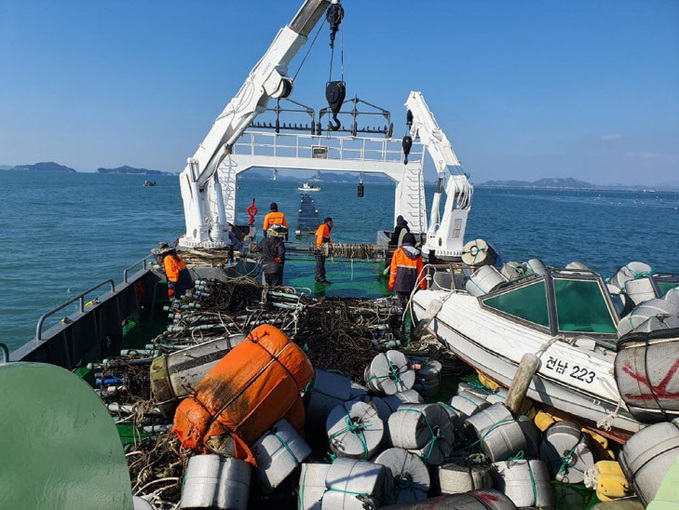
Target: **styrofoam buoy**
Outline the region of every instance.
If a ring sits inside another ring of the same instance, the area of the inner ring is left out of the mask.
[[[465,284],[465,288],[469,294],[476,297],[485,295],[487,294],[500,285],[507,282],[508,280],[505,276],[501,274],[499,270],[493,266],[482,266],[469,276],[467,283]]]
[[[456,394],[460,394],[464,391],[474,394],[482,399],[486,399],[488,395],[492,393],[492,390],[482,385],[478,384],[472,384],[468,382],[464,381],[460,381],[457,386],[456,390]]]
[[[631,299],[636,306],[644,302],[657,298],[655,287],[650,277],[640,278],[626,281],[624,286],[625,292]]]
[[[308,444],[301,438],[297,432],[286,420],[282,419],[275,424],[268,432],[255,442],[252,448],[252,452],[257,463],[256,478],[259,485],[267,493],[279,486],[312,451]]]
[[[499,402],[503,403],[506,401],[508,393],[508,388],[500,387],[495,391],[491,393],[486,397],[486,401],[492,405]]]
[[[330,464],[316,464],[306,463],[302,465],[298,488],[298,510],[321,510],[321,501],[326,490],[326,480],[328,472],[331,466]]]
[[[449,404],[452,407],[456,410],[462,419],[465,419],[471,416],[477,412],[486,408],[491,405],[486,399],[479,396],[466,390],[465,390],[454,396],[453,396]]]
[[[679,308],[679,287],[674,287],[666,292],[662,297],[661,299],[662,299],[673,304],[674,305],[678,308]]]
[[[504,264],[500,270],[501,274],[509,281],[513,281],[523,277],[529,274],[527,269],[525,265],[516,261],[509,261]]]
[[[645,423],[651,423],[668,420],[668,416],[677,416],[679,412],[679,402],[676,397],[679,390],[679,379],[667,375],[674,373],[679,347],[679,334],[677,330],[655,331],[651,333],[642,333],[636,331],[617,343],[618,352],[614,361],[614,373],[616,384],[620,394],[632,415],[638,420]],[[661,319],[651,318],[648,322]],[[666,321],[679,318],[666,318]]]
[[[547,270],[544,264],[539,258],[533,258],[527,261],[526,266],[530,273],[539,275],[543,276],[547,274]]]
[[[635,492],[645,507],[654,499],[665,474],[679,455],[679,418],[675,418],[672,422],[657,423],[646,427],[633,435],[624,445],[618,460],[628,480],[632,482]]]
[[[578,261],[572,261],[565,266],[566,269],[573,270],[577,270],[592,271],[589,267],[582,263]]]
[[[624,289],[627,281],[648,276],[652,273],[652,269],[649,265],[642,262],[638,262],[631,262],[619,268],[617,272],[608,281],[619,288]]]
[[[493,462],[505,460],[526,448],[526,440],[521,428],[508,409],[501,403],[496,403],[466,419],[464,425],[473,428],[480,443],[482,450],[489,458]]]
[[[322,509],[345,510],[364,510],[366,504],[370,504],[374,508],[380,507],[380,501],[384,499],[384,494],[391,491],[391,477],[385,466],[366,461],[344,458],[337,458],[330,467],[326,479],[326,491],[323,496],[321,505]]]
[[[634,329],[634,333],[647,333],[652,331],[672,329],[679,328],[679,317],[675,316],[652,316]]]
[[[494,486],[510,498],[517,507],[533,507],[538,506],[546,510],[554,508],[553,494],[548,470],[546,464],[539,460],[514,460],[498,462],[491,464],[495,467],[494,480]]]
[[[656,298],[645,302],[635,308],[626,316],[619,321],[617,329],[618,336],[621,337],[633,330],[651,317],[658,316],[679,316],[679,307],[673,303],[660,298]]]
[[[247,510],[251,475],[251,465],[239,459],[221,457],[215,454],[206,455],[196,455],[190,458],[183,482],[180,508],[186,508],[197,509],[204,508],[224,510]]]
[[[496,263],[497,254],[493,248],[488,243],[482,239],[476,239],[466,243],[463,248],[461,258],[464,263],[470,266],[476,266]]]
[[[327,417],[326,426],[330,447],[338,456],[368,460],[376,451],[382,442],[384,425],[375,408],[369,404],[356,400],[335,407]]]
[[[587,443],[587,435],[583,434],[578,426],[572,422],[558,421],[551,425],[546,431],[540,446],[540,459],[546,462],[551,475],[558,481],[571,484],[581,483],[584,479],[584,472],[594,464],[593,455]]]
[[[406,391],[397,393],[383,398],[382,399],[389,407],[392,413],[396,411],[400,405],[408,403],[418,404],[424,402],[423,397],[416,391],[411,389]]]
[[[390,448],[378,455],[373,462],[384,465],[390,470],[394,480],[394,495],[396,504],[404,504],[419,501],[426,499],[430,486],[430,478],[427,466],[417,455],[401,448]]]
[[[493,484],[492,467],[483,465],[473,465],[465,466],[453,463],[446,463],[441,465],[438,469],[440,489],[443,494],[454,494],[465,493],[469,491],[483,489],[493,489]]]
[[[444,409],[436,404],[404,404],[394,413],[390,417],[388,423],[389,432],[393,446],[409,450],[420,455],[427,464],[434,465],[440,464],[452,451],[455,436],[453,423]]]
[[[306,404],[307,422],[314,424],[324,425],[331,410],[338,405],[350,400],[352,392],[351,380],[344,376],[323,370],[317,369],[314,372],[314,377],[305,393],[304,398]]]
[[[394,506],[393,509],[404,510],[518,510],[512,502],[507,496],[496,490],[489,489],[474,491],[464,494],[445,495],[432,498],[419,502],[405,505]]]
[[[368,387],[374,391],[381,392],[387,395],[392,395],[396,393],[411,389],[415,383],[416,375],[405,355],[399,351],[393,350],[389,350],[374,357],[365,373],[365,380]]]

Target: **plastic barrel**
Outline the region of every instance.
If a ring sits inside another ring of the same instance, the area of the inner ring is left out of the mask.
[[[251,466],[247,463],[238,459],[226,458],[213,454],[208,455],[196,455],[190,458],[182,489],[180,508],[185,509],[200,509],[204,508],[224,510],[247,510],[251,473]]]
[[[326,423],[326,428],[331,450],[339,456],[367,460],[375,454],[382,441],[384,433],[384,425],[375,408],[369,404],[357,400],[337,406],[329,413]]]
[[[584,472],[594,464],[593,455],[587,443],[587,435],[583,434],[576,424],[566,421],[559,421],[551,425],[545,433],[540,448],[540,459],[546,463],[551,475],[558,481],[571,484],[576,484],[584,481]]]
[[[493,266],[482,266],[469,276],[467,283],[465,285],[467,292],[473,296],[481,296],[487,294],[500,285],[507,282],[507,278],[498,271],[498,269]]]
[[[203,343],[165,355],[159,356],[153,360],[150,370],[150,379],[153,396],[158,402],[158,406],[165,417],[172,418],[180,399],[190,394],[198,383],[210,370],[221,359],[234,347],[243,341],[247,335],[237,334],[228,337]]]
[[[278,422],[252,446],[252,452],[257,462],[256,479],[261,488],[267,493],[272,491],[286,479],[304,459],[311,454],[311,449],[288,422],[283,419]]]
[[[337,458],[329,468],[326,479],[326,491],[323,496],[321,505],[322,509],[345,510],[364,510],[366,504],[371,504],[373,509],[380,506],[380,501],[384,499],[384,494],[391,491],[391,477],[385,466],[366,461],[343,458]]]
[[[672,422],[659,423],[651,425],[634,434],[625,444],[619,456],[619,462],[628,480],[632,482],[635,492],[646,507],[654,498],[665,474],[676,459],[679,454],[679,419],[675,418]]]
[[[546,464],[539,460],[518,460],[514,461],[504,461],[492,464],[496,470],[494,474],[494,486],[510,498],[517,507],[529,507],[540,506],[545,510],[554,508],[553,494],[548,471]]]
[[[374,460],[375,463],[383,465],[390,469],[391,473],[394,478],[394,496],[396,504],[402,504],[419,501],[426,499],[430,486],[430,478],[427,466],[417,455],[406,450],[398,448],[390,448],[378,455]]]
[[[457,494],[480,489],[493,489],[493,482],[492,470],[489,466],[475,465],[465,466],[452,463],[446,463],[438,467],[440,489],[443,494]]]
[[[496,403],[466,419],[465,426],[474,430],[479,441],[483,452],[494,462],[507,459],[526,448],[526,441],[523,431],[508,409],[501,403]]]

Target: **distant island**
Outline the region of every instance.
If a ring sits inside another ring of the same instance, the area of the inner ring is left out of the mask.
[[[129,166],[122,166],[115,168],[98,168],[95,172],[102,174],[126,174],[133,175],[156,176],[176,176],[177,174],[172,172],[156,170],[151,170],[143,168],[136,168]]]
[[[76,170],[70,167],[58,164],[54,162],[41,162],[36,164],[28,165],[20,165],[9,168],[14,171],[31,172],[38,172],[61,173],[76,173]]]
[[[598,185],[571,178],[544,178],[532,182],[515,180],[493,180],[480,183],[475,183],[474,186],[480,188],[523,188],[546,189],[566,189],[597,190],[640,191],[652,189],[655,190],[659,187],[644,185]],[[665,185],[660,188],[666,190],[673,190],[677,188]]]

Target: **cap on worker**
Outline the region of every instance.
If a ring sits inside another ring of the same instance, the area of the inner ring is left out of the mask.
[[[416,242],[416,240],[415,236],[411,233],[408,233],[404,235],[402,243],[404,245],[414,246]]]
[[[172,249],[167,242],[159,242],[156,248],[152,249],[152,253],[155,255],[159,255],[167,252],[172,251]]]
[[[398,215],[396,219],[396,225],[401,225],[404,220],[403,216],[402,215]]]
[[[276,202],[272,202],[270,205],[270,210],[273,211],[278,211],[278,206]]]

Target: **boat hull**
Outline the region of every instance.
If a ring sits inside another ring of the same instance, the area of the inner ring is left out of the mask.
[[[465,293],[428,290],[419,292],[413,297],[413,306],[416,317],[422,317],[429,304],[436,299],[445,299],[441,309],[429,324],[428,329],[455,354],[468,364],[504,386],[509,387],[515,375],[523,355],[529,353],[535,354],[552,338],[550,334],[540,332],[493,314],[483,309],[476,298]],[[593,423],[607,420],[614,429],[634,433],[643,426],[629,414],[620,397],[613,376],[613,364],[616,353],[592,350],[558,340],[547,347],[540,356],[541,363],[528,388],[527,397],[541,403]],[[591,348],[595,344],[589,340],[587,347]]]

